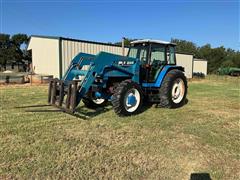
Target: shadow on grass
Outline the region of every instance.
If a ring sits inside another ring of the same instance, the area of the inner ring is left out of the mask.
[[[112,108],[111,106],[101,107],[94,109],[89,109],[83,106],[81,106],[77,108],[75,113],[70,115],[74,115],[75,117],[79,117],[85,120],[87,120],[99,115],[106,112],[110,111]]]
[[[93,110],[94,109],[89,109],[83,106],[80,106],[79,108],[78,106],[75,112],[76,113],[71,113],[63,109],[29,109],[24,111],[27,112],[44,113],[59,112],[63,112],[73,116],[79,118],[86,120],[90,119],[98,115],[108,111],[112,109],[110,106],[104,107],[100,107]],[[32,108],[51,107],[53,107],[53,106],[46,104],[42,104],[44,105],[36,105],[22,106],[14,107],[19,109]]]
[[[63,112],[78,118],[80,118],[84,120],[88,120],[103,113],[107,112],[111,110],[112,110],[112,106],[108,104],[107,106],[103,107],[99,107],[95,109],[89,109],[82,105],[77,107],[75,113],[67,112],[69,111],[62,109],[64,108],[54,109],[30,109],[24,111],[26,112],[44,113],[59,112]],[[51,107],[55,107],[48,104],[44,104],[40,105],[36,105],[22,106],[14,107],[20,109],[28,108],[32,108]],[[144,103],[140,110],[140,111],[135,115],[140,114],[146,111],[153,106],[152,105],[151,103]],[[55,108],[57,108],[56,106]]]
[[[41,107],[52,106],[48,104],[43,104],[41,105],[37,105],[23,106],[18,106],[13,108],[20,108],[18,109],[25,108],[30,108],[34,107],[32,108],[37,107]]]
[[[174,107],[169,109],[176,109],[181,108],[186,105],[188,104],[189,100],[186,98],[184,102],[185,103],[183,103],[178,107]],[[159,104],[155,104],[155,108],[161,108],[163,107]]]
[[[25,110],[25,112],[40,112],[41,114],[41,112],[45,113],[52,112],[61,112],[63,111],[59,109],[58,111],[58,109],[54,110],[49,110],[43,109],[45,110]]]
[[[191,173],[190,178],[190,180],[212,180],[209,173]]]

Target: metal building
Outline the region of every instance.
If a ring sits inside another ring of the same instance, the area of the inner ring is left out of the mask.
[[[176,64],[180,66],[184,67],[185,71],[185,76],[188,78],[192,78],[193,72],[193,56],[192,54],[188,54],[176,53]]]
[[[198,59],[194,58],[193,65],[193,73],[203,73],[206,77],[207,73],[207,60],[202,59]]]
[[[96,54],[101,51],[122,55],[122,47],[117,45],[106,43],[73,39],[60,37],[44,36],[31,36],[30,41],[28,45],[28,50],[32,50],[32,63],[34,72],[38,74],[51,75],[58,78],[62,77],[69,65],[72,59],[80,52],[92,54]],[[177,64],[183,66],[185,69],[185,74],[187,78],[192,78],[193,66],[193,55],[177,53],[176,56]],[[126,56],[129,48],[125,47],[125,54]]]
[[[27,50],[32,50],[32,63],[34,72],[38,74],[52,75],[59,78],[63,75],[71,61],[79,52],[82,52],[92,54],[96,54],[100,51],[103,51],[116,54],[122,55],[122,47],[117,45],[106,43],[95,42],[91,41],[79,40],[67,38],[60,37],[46,36],[31,36],[28,46]],[[125,48],[126,54],[129,48]]]

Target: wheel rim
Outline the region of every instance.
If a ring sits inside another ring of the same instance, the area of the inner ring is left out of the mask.
[[[176,102],[176,104],[181,102],[184,96],[185,92],[185,86],[184,81],[180,78],[179,78],[175,80],[173,85],[172,92],[172,100],[175,104]]]
[[[98,99],[92,99],[92,100],[94,103],[99,105],[100,104],[104,103],[105,99],[101,98],[96,98]]]
[[[140,102],[140,94],[138,90],[134,88],[132,89],[130,89],[126,94],[124,100],[124,106],[126,110],[126,111],[131,112],[132,112],[136,111],[139,106]],[[129,98],[135,98],[135,102],[132,104],[129,103]]]

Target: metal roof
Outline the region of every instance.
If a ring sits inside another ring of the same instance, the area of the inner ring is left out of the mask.
[[[61,37],[55,36],[49,36],[45,35],[47,36],[43,35],[31,35],[30,37],[42,38],[51,39],[58,39]]]
[[[139,39],[141,40],[136,40],[131,42],[131,44],[144,43],[151,43],[166,44],[175,45],[177,44],[165,41],[160,40],[148,39]]]
[[[100,42],[85,40],[76,39],[63,37],[57,36],[52,36],[36,35],[32,35],[29,37],[44,38],[50,39],[65,40],[79,42],[87,43],[96,44],[111,46],[120,47],[122,46],[120,45],[108,43]],[[124,46],[127,47],[129,46]]]

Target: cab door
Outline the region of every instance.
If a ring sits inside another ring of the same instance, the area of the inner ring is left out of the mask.
[[[166,51],[166,47],[164,45],[158,44],[152,44],[150,48],[149,61],[149,70],[147,74],[148,74],[147,81],[150,82],[155,82],[158,76],[158,75],[161,71],[164,66],[165,65],[167,64]]]

